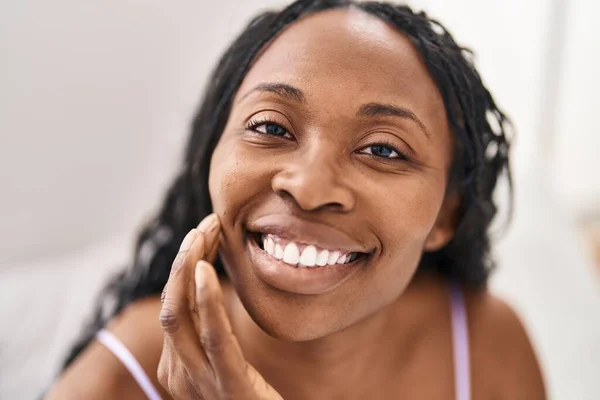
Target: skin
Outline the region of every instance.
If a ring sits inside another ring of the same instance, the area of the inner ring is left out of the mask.
[[[208,398],[225,398],[223,393],[245,394],[245,398],[325,399],[346,398],[448,398],[454,390],[448,283],[436,275],[415,273],[422,253],[442,248],[452,237],[460,199],[447,189],[447,178],[452,160],[453,141],[440,93],[408,39],[382,21],[356,10],[332,10],[310,16],[292,25],[267,46],[247,74],[234,100],[230,117],[211,160],[210,191],[216,217],[209,218],[193,234],[194,242],[177,256],[162,310],[157,298],[134,303],[108,327],[122,339],[154,379],[157,371],[166,397],[187,398],[199,393]],[[345,280],[303,293],[301,286],[282,290],[270,284],[257,273],[250,255],[248,231],[259,218],[272,214],[287,215],[329,227],[360,244],[368,255]],[[465,290],[469,323],[473,398],[545,399],[540,369],[524,329],[511,308],[485,291]],[[98,387],[110,398],[143,398],[143,394],[120,364],[100,345],[94,342],[66,372],[47,398],[100,398]],[[210,264],[218,248],[231,281],[218,281]],[[375,103],[404,110],[402,115],[360,113]],[[147,323],[147,336],[135,336],[141,322]],[[375,145],[386,145],[385,157],[374,155]]]

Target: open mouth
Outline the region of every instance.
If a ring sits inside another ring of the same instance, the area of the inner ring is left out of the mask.
[[[254,241],[259,248],[272,258],[280,261],[297,268],[319,268],[340,266],[353,264],[367,258],[368,254],[359,252],[352,252],[341,249],[328,249],[315,245],[302,243],[286,239],[273,234],[268,234],[257,232],[248,232],[250,239]]]

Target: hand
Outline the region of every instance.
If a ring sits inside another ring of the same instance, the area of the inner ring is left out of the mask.
[[[160,315],[160,321],[165,333],[163,349],[158,369],[158,380],[174,399],[192,399],[215,400],[225,399],[282,400],[282,398],[244,358],[239,344],[234,334],[223,303],[223,294],[215,271],[211,264],[216,256],[219,243],[220,223],[215,214],[211,214],[187,235],[173,264],[171,274],[162,296],[163,303]]]

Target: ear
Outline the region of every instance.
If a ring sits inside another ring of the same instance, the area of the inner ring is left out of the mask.
[[[452,192],[447,194],[445,198],[435,224],[425,241],[424,247],[424,251],[429,252],[434,252],[439,250],[445,246],[454,236],[459,221],[461,202],[461,197],[457,191]]]

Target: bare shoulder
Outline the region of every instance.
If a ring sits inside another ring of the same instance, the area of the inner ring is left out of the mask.
[[[546,398],[543,380],[539,364],[532,345],[524,326],[514,309],[505,301],[487,291],[467,292],[466,297],[471,345],[472,376],[473,382],[474,398],[490,398],[491,393],[494,398],[505,399],[526,399],[530,400]]]
[[[126,367],[109,350],[96,340],[93,340],[80,356],[71,364],[48,393],[46,399],[146,399],[145,395]],[[159,297],[151,297],[134,302],[128,306],[108,324],[107,329],[115,335],[135,357],[153,383],[159,390],[164,398],[169,398],[167,394],[163,392],[157,380],[156,373],[161,354],[163,337],[161,327],[158,319],[161,304]]]
[[[163,341],[163,332],[159,320],[161,305],[159,297],[151,297],[134,302],[130,305],[109,324],[107,328],[115,335],[116,335],[135,357],[147,373],[153,377],[156,373],[161,354]]]

